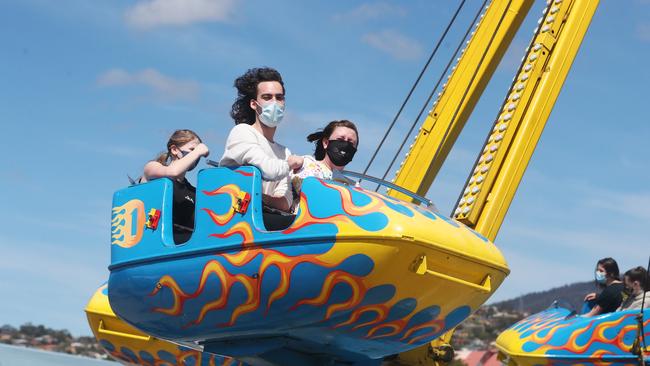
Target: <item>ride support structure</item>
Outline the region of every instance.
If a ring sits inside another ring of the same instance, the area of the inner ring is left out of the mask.
[[[599,2],[598,0],[554,0],[549,2],[544,15],[539,20],[534,38],[522,61],[498,116],[458,200],[453,214],[455,219],[474,229],[492,241],[496,236],[545,126]]]
[[[597,7],[599,0],[549,0],[532,39],[496,120],[453,211],[453,217],[492,241],[494,241],[517,189]],[[429,189],[524,17],[532,5],[532,1],[497,1],[490,4],[439,95],[394,178],[395,184],[424,196]],[[438,365],[450,361],[449,350],[452,330],[430,344],[399,355],[393,365]],[[408,200],[407,196],[395,191],[389,191],[389,195]]]

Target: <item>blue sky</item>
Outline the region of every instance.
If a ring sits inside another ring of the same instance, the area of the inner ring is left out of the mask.
[[[320,2],[220,0],[180,0],[97,1],[71,0],[62,1],[26,0],[1,2],[0,9],[0,117],[5,155],[0,173],[0,294],[0,324],[19,325],[27,321],[70,330],[77,335],[90,333],[82,310],[94,289],[108,278],[110,205],[113,192],[127,185],[126,173],[137,176],[145,163],[163,149],[170,132],[180,127],[196,130],[211,148],[211,158],[218,159],[232,122],[227,115],[234,97],[233,80],[250,67],[269,65],[281,71],[287,86],[287,116],[277,138],[296,153],[311,153],[304,136],[331,120],[347,118],[359,124],[361,147],[350,169],[361,171],[457,6],[457,1],[334,1]],[[591,278],[595,260],[612,255],[624,270],[645,263],[650,253],[646,228],[650,221],[648,97],[650,46],[650,0],[602,1],[496,241],[513,270],[492,301]],[[496,115],[544,5],[538,0],[531,11],[428,195],[446,213],[450,211]],[[381,176],[402,135],[416,115],[480,3],[469,0],[441,51],[370,173]]]

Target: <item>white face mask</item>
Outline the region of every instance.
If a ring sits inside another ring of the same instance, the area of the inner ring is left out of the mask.
[[[275,101],[267,103],[263,106],[256,102],[263,112],[259,113],[259,118],[261,122],[265,125],[269,127],[277,127],[283,119],[285,106],[280,104]]]
[[[606,275],[605,273],[600,271],[596,271],[595,274],[595,278],[598,283],[605,283],[606,281]]]

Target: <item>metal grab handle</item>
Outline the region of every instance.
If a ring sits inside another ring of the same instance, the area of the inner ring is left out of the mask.
[[[422,204],[424,204],[428,207],[434,206],[432,201],[393,183],[374,177],[368,175],[350,171],[343,170],[340,172],[344,175],[349,176],[361,179],[358,181],[364,180],[364,179],[377,184],[382,185],[406,195]]]
[[[100,319],[98,327],[98,333],[128,338],[145,341],[150,341],[152,337],[150,336],[143,336],[127,333],[116,331],[109,330],[104,327],[104,321]]]
[[[427,262],[426,255],[420,255],[413,263],[411,268],[415,273],[420,275],[429,274],[439,278],[457,283],[466,286],[473,288],[486,293],[491,293],[491,276],[487,275],[480,285],[461,279],[438,272],[427,268]]]

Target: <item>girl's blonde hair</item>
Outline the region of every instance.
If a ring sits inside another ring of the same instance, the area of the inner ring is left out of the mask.
[[[200,142],[202,142],[200,138],[194,131],[187,129],[183,129],[181,130],[177,130],[172,134],[167,143],[167,151],[160,154],[159,153],[158,157],[154,160],[164,165],[168,165],[171,157],[171,147],[174,146],[179,147],[195,139],[196,139]]]

